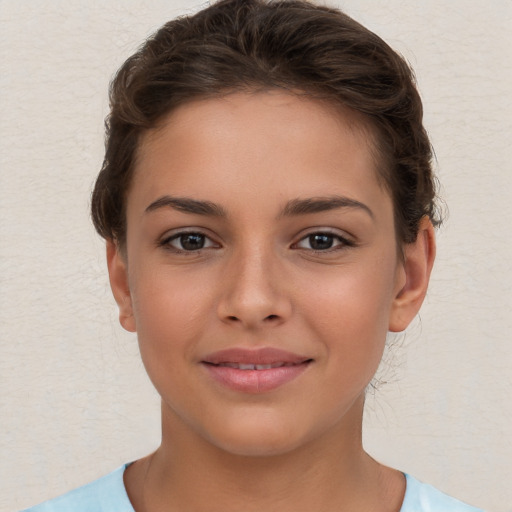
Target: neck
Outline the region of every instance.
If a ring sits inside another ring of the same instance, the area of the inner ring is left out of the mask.
[[[364,452],[361,438],[362,400],[343,425],[293,450],[269,456],[245,456],[229,453],[215,446],[193,432],[169,411],[163,408],[163,432],[162,443],[155,453],[132,466],[126,477],[127,488],[136,512],[182,511],[187,510],[216,512],[277,510],[281,512],[323,510],[368,510],[398,512],[405,488],[403,475],[380,465]]]

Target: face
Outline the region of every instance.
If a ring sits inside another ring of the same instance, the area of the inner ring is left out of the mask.
[[[127,204],[127,238],[125,255],[109,244],[109,269],[123,327],[137,332],[145,368],[163,400],[164,429],[179,428],[202,441],[232,453],[250,455],[282,453],[330,435],[360,427],[364,391],[380,361],[387,331],[402,329],[418,309],[404,311],[403,302],[408,284],[407,265],[397,257],[392,203],[388,193],[379,182],[366,131],[355,113],[282,92],[240,93],[190,103],[174,111],[162,126],[143,139]]]

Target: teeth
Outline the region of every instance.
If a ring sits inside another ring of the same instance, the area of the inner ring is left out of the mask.
[[[290,366],[290,364],[283,363],[261,364],[250,364],[234,363],[226,362],[224,363],[220,363],[219,366],[228,367],[243,370],[266,370],[286,366]]]

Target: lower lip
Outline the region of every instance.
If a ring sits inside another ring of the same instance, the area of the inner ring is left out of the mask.
[[[211,364],[203,363],[203,366],[216,381],[233,390],[240,392],[255,394],[271,391],[290,382],[300,376],[308,367],[310,363],[310,361],[295,365],[273,368],[262,370],[242,370],[230,367],[222,366],[216,366]]]

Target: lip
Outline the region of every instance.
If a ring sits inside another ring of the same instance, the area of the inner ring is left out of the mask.
[[[240,392],[255,394],[271,391],[286,384],[300,376],[309,366],[313,362],[312,358],[274,348],[247,349],[239,348],[233,348],[216,352],[207,356],[201,363],[210,376],[216,381],[229,389]],[[270,366],[269,368],[259,369],[241,369],[236,365],[251,366]]]

